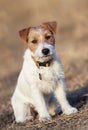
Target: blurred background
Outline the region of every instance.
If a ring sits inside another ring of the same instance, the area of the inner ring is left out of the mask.
[[[19,71],[21,69],[22,63],[23,57],[22,59],[23,53],[24,51],[27,46],[23,42],[18,35],[18,31],[26,27],[32,26],[48,21],[54,21],[54,20],[58,22],[57,38],[56,49],[57,47],[57,52],[60,57],[61,58],[64,65],[65,70],[69,69],[68,68],[68,65],[73,62],[74,64],[76,63],[81,64],[88,63],[88,0],[43,0],[45,1],[37,0],[13,0],[15,1],[9,0],[0,0],[0,79]]]

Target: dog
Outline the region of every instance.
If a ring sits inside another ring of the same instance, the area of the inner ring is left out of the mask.
[[[39,120],[42,121],[50,120],[51,118],[52,113],[55,113],[58,107],[58,102],[64,114],[68,115],[77,112],[77,109],[71,106],[67,100],[66,95],[66,86],[64,80],[64,73],[63,69],[62,64],[59,58],[57,57],[55,47],[55,37],[57,26],[57,22],[53,21],[54,22],[47,22],[43,23],[38,26],[30,27],[19,31],[19,34],[21,38],[27,45],[27,50],[25,51],[23,64],[22,69],[18,78],[17,85],[14,93],[12,97],[11,102],[13,109],[15,117],[16,122],[24,122],[27,120],[32,120],[33,116],[31,112],[31,107],[33,107],[37,112],[39,116]]]

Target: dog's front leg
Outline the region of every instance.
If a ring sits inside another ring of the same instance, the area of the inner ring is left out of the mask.
[[[77,111],[77,109],[71,106],[67,100],[66,95],[66,94],[65,90],[66,86],[64,82],[64,79],[60,79],[59,83],[58,81],[58,86],[55,91],[55,94],[57,99],[61,106],[62,110],[64,114],[69,115],[73,113],[76,113]]]
[[[32,97],[34,104],[35,108],[37,111],[39,115],[39,120],[41,121],[45,121],[50,119],[51,118],[47,109],[46,103],[45,102],[44,97],[41,91],[40,90],[35,88],[32,92]]]

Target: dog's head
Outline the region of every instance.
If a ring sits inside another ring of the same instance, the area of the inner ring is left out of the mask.
[[[28,47],[31,51],[36,60],[37,61],[41,62],[45,62],[51,59],[52,59],[52,58],[55,53],[55,36],[57,25],[57,23],[55,22],[45,22],[47,23],[43,23],[40,25],[35,27],[31,27],[24,29],[20,31],[19,32],[20,37],[27,43]]]

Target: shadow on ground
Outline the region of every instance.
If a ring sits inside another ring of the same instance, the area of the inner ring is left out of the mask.
[[[84,86],[83,87],[71,92],[68,92],[67,97],[69,101],[72,106],[76,106],[78,109],[82,107],[84,103],[85,104],[86,104],[88,100],[88,83]]]

